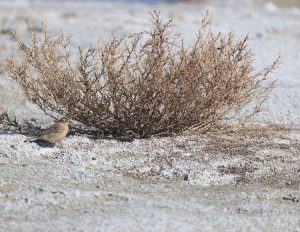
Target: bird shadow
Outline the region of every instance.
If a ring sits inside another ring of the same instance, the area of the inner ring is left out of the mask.
[[[51,148],[55,147],[55,144],[53,143],[48,142],[44,140],[38,139],[33,141],[32,142],[36,144],[40,147],[45,148]]]

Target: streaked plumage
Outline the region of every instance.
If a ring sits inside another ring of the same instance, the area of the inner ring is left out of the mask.
[[[48,128],[42,130],[42,131],[39,135],[34,138],[37,140],[42,140],[46,141],[50,143],[54,143],[58,142],[62,140],[66,137],[67,134],[69,129],[68,126],[68,121],[66,118],[62,118],[56,123]]]

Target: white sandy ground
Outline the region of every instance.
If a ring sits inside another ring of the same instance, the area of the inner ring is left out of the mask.
[[[43,148],[34,143],[24,144],[25,136],[15,135],[0,135],[0,166],[1,170],[0,189],[0,231],[174,231],[300,231],[300,194],[299,190],[300,180],[300,128],[289,132],[271,131],[256,137],[256,132],[248,136],[237,136],[232,132],[226,135],[214,137],[197,135],[143,140],[136,140],[131,143],[118,142],[113,140],[92,140],[82,136],[70,136],[61,144],[53,148]]]
[[[300,78],[299,74],[300,62],[300,10],[296,8],[279,8],[270,2],[262,5],[255,5],[249,0],[222,0],[196,3],[165,4],[151,5],[108,2],[54,2],[0,1],[0,70],[3,70],[3,59],[14,51],[8,39],[8,31],[15,30],[24,37],[24,19],[29,18],[39,30],[41,20],[45,20],[52,31],[62,29],[68,33],[73,34],[74,46],[87,46],[91,43],[95,44],[100,36],[106,38],[112,33],[119,34],[138,31],[149,26],[148,12],[158,8],[164,18],[174,18],[174,30],[182,31],[188,44],[193,41],[203,10],[209,9],[214,13],[215,23],[215,30],[234,31],[238,37],[249,33],[251,38],[250,44],[257,56],[255,63],[258,69],[270,64],[280,51],[282,58],[282,66],[272,77],[278,78],[277,87],[259,115],[253,121],[263,124],[270,123],[286,124],[292,131],[262,128],[263,135],[258,130],[247,134],[237,135],[229,133],[219,137],[210,137],[198,135],[189,135],[172,138],[137,140],[131,143],[124,143],[111,140],[93,140],[83,136],[70,136],[61,144],[53,148],[43,148],[34,143],[24,143],[25,136],[0,134],[0,231],[300,231],[300,134],[299,130],[300,118]],[[42,118],[41,113],[23,98],[20,90],[7,79],[7,75],[4,71],[0,80],[0,100],[23,117]]]

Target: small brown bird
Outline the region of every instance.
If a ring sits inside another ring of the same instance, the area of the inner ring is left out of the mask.
[[[42,131],[39,135],[34,138],[36,140],[42,140],[46,141],[50,143],[54,143],[58,142],[62,140],[66,137],[67,134],[69,129],[68,124],[68,119],[64,117],[57,122],[53,125],[48,128],[42,130]]]

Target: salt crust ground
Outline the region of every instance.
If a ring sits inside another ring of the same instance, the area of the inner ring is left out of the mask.
[[[8,80],[3,69],[3,58],[14,51],[8,40],[8,33],[15,29],[20,35],[24,35],[24,19],[29,17],[39,31],[41,19],[47,21],[49,28],[54,31],[61,29],[74,35],[74,48],[78,45],[87,46],[91,43],[96,43],[99,37],[107,37],[112,33],[118,34],[137,31],[149,25],[147,13],[155,9],[160,9],[163,17],[174,19],[175,29],[183,32],[188,43],[193,40],[193,36],[199,25],[201,12],[205,9],[210,9],[215,14],[215,30],[228,31],[233,30],[239,37],[249,32],[251,37],[250,45],[257,55],[256,65],[258,69],[270,63],[281,51],[283,66],[273,76],[278,79],[277,87],[261,113],[254,120],[260,124],[273,123],[286,124],[289,129],[267,126],[246,131],[228,132],[220,136],[189,135],[147,140],[136,140],[131,143],[124,143],[111,140],[95,140],[82,136],[70,136],[61,144],[53,148],[43,148],[34,143],[24,143],[25,136],[0,134],[0,231],[300,231],[300,153],[299,146],[300,134],[299,130],[300,118],[300,80],[298,71],[300,67],[300,29],[299,24],[300,10],[293,8],[279,8],[271,3],[256,6],[249,0],[242,1],[222,0],[196,3],[170,5],[166,4],[152,5],[117,3],[108,2],[104,3],[53,2],[1,1],[0,6],[1,31],[0,38],[0,69],[3,73],[0,79],[0,100],[8,105],[24,117],[41,118],[40,112],[24,100],[20,90]]]
[[[222,134],[177,136],[173,138],[155,138],[124,143],[113,140],[95,140],[82,136],[70,136],[55,147],[41,147],[35,143],[26,143],[24,135],[0,135],[0,231],[7,231],[297,231],[300,227],[300,129],[289,129],[272,127],[237,131],[230,131]]]

